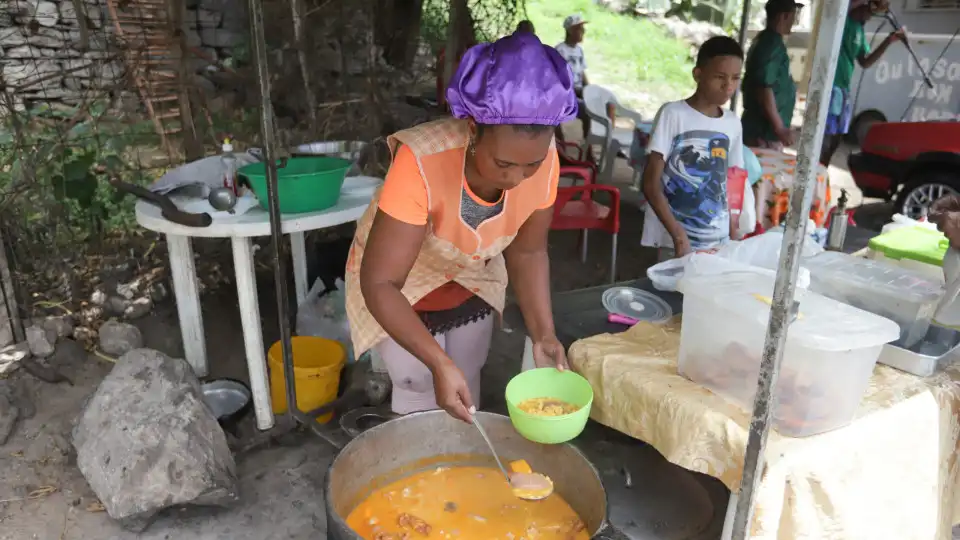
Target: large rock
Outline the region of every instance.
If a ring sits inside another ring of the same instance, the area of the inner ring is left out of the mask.
[[[100,385],[83,410],[73,431],[73,443],[77,451],[77,465],[110,516],[132,530],[143,530],[160,511],[168,507],[192,504],[206,506],[228,506],[237,500],[235,464],[224,433],[202,399],[199,382],[186,362],[149,349],[137,349],[123,355]]]
[[[12,403],[7,396],[0,394],[0,446],[4,445],[10,437],[20,416],[20,411],[18,407]]]
[[[111,320],[103,324],[99,330],[100,348],[103,352],[109,355],[123,355],[132,350],[139,348],[143,346],[143,338],[138,328],[130,324],[120,322],[115,320]]]
[[[45,329],[39,325],[32,325],[25,330],[29,351],[35,356],[41,358],[46,358],[54,353],[56,344],[57,336],[56,332]]]

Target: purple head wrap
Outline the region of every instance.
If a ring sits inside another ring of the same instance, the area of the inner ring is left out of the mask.
[[[573,76],[568,64],[555,49],[544,45],[533,34],[519,32],[490,43],[479,44],[469,49],[463,57],[446,93],[447,100],[455,118],[472,118],[479,124],[533,124],[555,126],[575,118],[578,110],[577,101],[573,87]]]

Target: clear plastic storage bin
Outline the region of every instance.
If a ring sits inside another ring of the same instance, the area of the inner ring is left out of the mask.
[[[853,419],[883,345],[898,338],[899,328],[894,322],[814,293],[798,291],[799,315],[789,330],[778,383],[778,397],[774,415],[774,427],[783,435],[795,437],[810,436],[843,427]],[[762,350],[769,318],[774,278],[752,273],[734,273],[725,275],[697,277],[683,281],[684,294],[679,367],[680,374],[751,410],[756,390]]]
[[[917,272],[879,260],[872,260],[835,252],[826,252],[804,260],[801,264],[811,272],[810,290],[841,302],[890,319],[900,326],[901,332],[896,344],[907,349],[918,343],[926,335],[942,292],[940,284]]]

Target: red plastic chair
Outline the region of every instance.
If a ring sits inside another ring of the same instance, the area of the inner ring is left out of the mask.
[[[566,141],[556,141],[559,154],[559,159],[561,167],[576,167],[591,169],[593,173],[591,184],[595,181],[599,170],[597,164],[593,161],[584,157],[584,148],[577,143]],[[575,157],[571,157],[569,152],[571,149],[575,151]]]
[[[620,222],[620,193],[616,187],[586,183],[585,185],[559,188],[555,204],[551,230],[581,230],[581,260],[586,263],[588,244],[588,230],[604,230],[612,235],[610,280],[613,284],[616,279],[617,245]],[[608,207],[593,200],[592,195],[599,190],[610,194],[612,204]]]

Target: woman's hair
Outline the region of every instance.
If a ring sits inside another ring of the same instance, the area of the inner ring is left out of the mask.
[[[521,133],[528,134],[531,138],[539,135],[545,132],[554,130],[553,126],[538,124],[510,124],[509,126],[515,131]],[[476,123],[476,139],[479,140],[485,131],[496,126],[495,124],[484,124]]]
[[[554,48],[543,45],[535,35],[525,32],[518,32],[493,42],[477,45],[465,53],[446,91],[447,100],[454,116],[458,118],[471,118],[478,124],[489,125],[540,126],[553,127],[575,118],[577,114],[577,102],[573,87],[573,76],[567,63]]]

